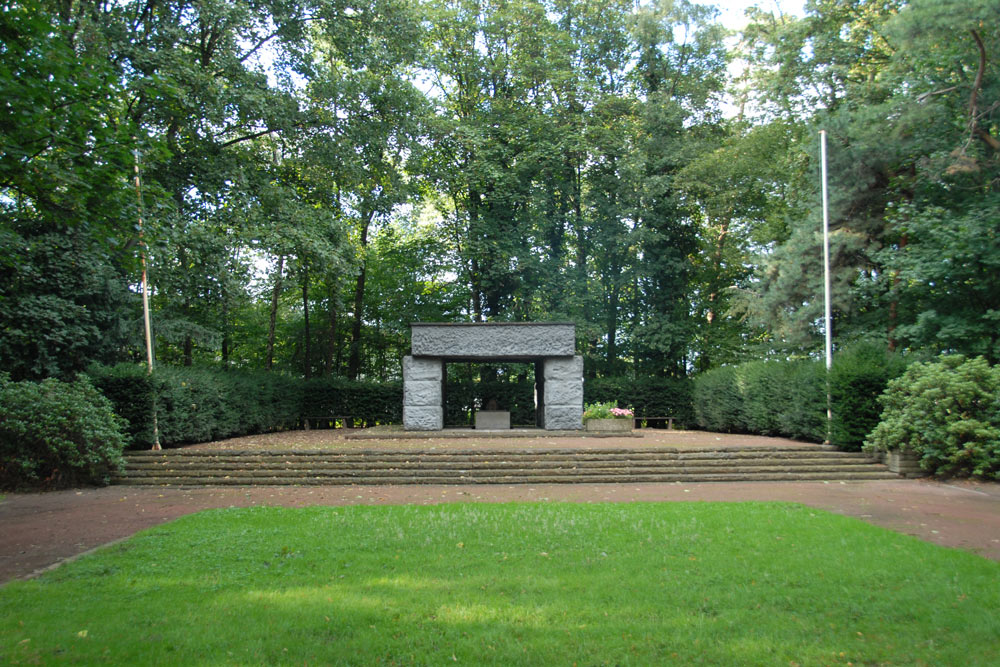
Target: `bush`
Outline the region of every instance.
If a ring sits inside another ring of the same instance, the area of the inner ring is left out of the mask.
[[[707,430],[779,436],[821,442],[827,440],[827,374],[823,362],[809,360],[759,361],[711,370],[694,377],[694,407],[699,427]],[[887,354],[882,345],[862,344],[839,352],[828,376],[833,420],[829,425],[830,442],[845,450],[860,450],[865,437],[878,422],[881,407],[879,397],[889,380],[901,374],[906,366],[901,357]]]
[[[902,376],[891,381],[881,400],[884,407],[880,422],[872,432],[865,444],[865,450],[894,450],[911,451],[919,456],[921,467],[938,475],[971,475],[1000,479],[1000,368],[991,366],[981,357],[969,360],[959,355],[949,355],[932,362],[912,364]]]
[[[496,400],[498,409],[510,411],[512,425],[530,425],[536,423],[534,384],[533,380],[522,380],[513,379],[505,381],[485,382],[470,380],[448,380],[446,387],[445,404],[446,408],[445,423],[451,426],[471,426],[474,412],[479,409],[485,409],[490,399]]]
[[[584,381],[584,402],[588,404],[612,402],[620,408],[631,407],[637,417],[673,417],[681,427],[694,424],[695,418],[692,402],[692,383],[687,377],[640,377],[636,378],[619,376],[588,379]]]
[[[707,430],[780,436],[817,441],[824,441],[826,433],[826,398],[822,363],[806,360],[788,361],[755,361],[732,367],[720,367],[694,377],[694,402],[698,425]]]
[[[305,381],[302,385],[300,412],[302,419],[312,419],[336,416],[350,416],[361,421],[366,426],[390,423],[400,423],[402,419],[403,392],[401,383],[390,383],[382,384],[370,382],[354,381],[339,377],[324,377]]]
[[[7,488],[30,486],[60,487],[81,484],[107,484],[111,472],[121,469],[125,422],[115,415],[111,403],[82,375],[71,383],[48,379],[38,382],[12,382],[4,372],[0,377],[0,486]]]
[[[96,385],[111,401],[116,412],[129,419],[128,442],[130,447],[147,449],[152,446],[154,418],[158,428],[160,445],[168,447],[295,427],[299,423],[302,398],[302,381],[275,374],[169,367],[157,369],[150,377],[142,366],[122,364],[114,367],[93,367],[88,370]]]
[[[879,423],[882,407],[879,399],[891,380],[903,374],[907,364],[901,356],[887,353],[883,345],[873,344],[860,344],[846,349],[835,357],[830,376],[830,390],[834,408],[831,432],[831,442],[842,449],[856,451],[861,449],[866,437]]]

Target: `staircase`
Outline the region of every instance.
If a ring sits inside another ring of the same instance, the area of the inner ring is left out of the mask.
[[[338,485],[615,483],[810,480],[861,480],[900,479],[882,464],[874,462],[864,454],[843,452],[827,447],[805,446],[798,448],[752,447],[688,450],[669,448],[423,451],[242,451],[176,450],[131,453],[126,456],[126,468],[113,482],[124,485],[216,486]]]

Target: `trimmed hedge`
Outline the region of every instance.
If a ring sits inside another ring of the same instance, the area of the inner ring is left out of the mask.
[[[827,380],[825,366],[821,361],[793,360],[789,361],[759,361],[712,370],[694,377],[694,403],[698,426],[706,430],[779,436],[818,442],[827,440]],[[878,424],[881,408],[878,398],[890,380],[904,372],[905,364],[901,358],[889,355],[879,346],[864,344],[844,350],[836,357],[829,376],[829,383],[833,417],[829,434],[831,443],[845,450],[860,450],[865,437]]]
[[[170,447],[256,433],[294,428],[309,420],[351,416],[365,426],[402,422],[403,384],[358,382],[338,377],[317,378],[306,381],[275,374],[174,367],[163,367],[148,375],[142,366],[124,364],[113,367],[92,367],[88,371],[95,385],[111,400],[116,413],[128,420],[126,435],[130,448],[150,448],[153,443],[154,406],[161,447]],[[687,378],[617,378],[588,379],[584,384],[584,402],[615,402],[621,407],[633,407],[640,416],[673,416],[679,425],[695,423],[691,397],[692,385]],[[457,380],[447,382],[446,425],[470,425],[474,406],[482,406],[493,397],[501,408],[510,410],[513,425],[535,424],[534,385],[531,381],[504,381],[487,383]]]
[[[61,487],[83,484],[106,484],[112,471],[120,469],[123,464],[122,453],[125,442],[123,432],[125,424],[114,412],[111,404],[90,382],[86,376],[80,376],[71,383],[49,378],[40,382],[11,382],[7,373],[0,373],[0,487],[8,489],[30,486]]]
[[[584,381],[584,404],[614,402],[619,408],[631,407],[637,417],[674,417],[677,424],[681,427],[693,425],[696,421],[693,406],[693,386],[691,380],[685,377],[642,377],[636,378],[619,376],[589,379]]]
[[[446,387],[445,406],[445,424],[449,426],[471,426],[473,422],[473,414],[476,409],[484,409],[490,399],[496,400],[498,409],[511,411],[511,425],[521,426],[535,424],[534,382],[525,380],[521,381],[513,380],[509,381],[487,382],[467,381],[448,381]]]
[[[361,421],[365,426],[390,423],[402,423],[403,392],[401,383],[388,383],[384,384],[360,381],[353,381],[339,377],[324,377],[298,382],[301,389],[300,418],[313,420],[337,416],[349,416]]]
[[[130,448],[150,448],[153,443],[154,413],[161,446],[168,447],[291,428],[299,424],[302,392],[302,382],[280,375],[265,373],[248,373],[191,368],[158,368],[150,377],[141,366],[123,364],[113,367],[93,367],[88,370],[95,384],[111,401],[116,413],[128,420],[128,441]]]
[[[879,423],[865,444],[865,450],[899,450],[913,452],[919,456],[921,467],[934,474],[949,476],[977,476],[1000,480],[1000,366],[990,366],[984,358],[967,359],[960,355],[946,355],[933,362],[913,364],[902,376],[891,381],[881,401],[885,408]]]

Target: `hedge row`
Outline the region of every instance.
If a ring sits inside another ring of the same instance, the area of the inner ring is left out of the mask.
[[[124,444],[123,421],[115,415],[110,402],[83,375],[71,383],[49,378],[40,382],[11,382],[7,373],[0,373],[0,488],[8,489],[26,487],[57,487],[106,483],[111,472],[121,468]]]
[[[693,386],[690,378],[664,377],[604,377],[584,381],[584,404],[615,402],[619,408],[632,408],[637,417],[674,417],[676,425],[681,427],[694,425],[695,421],[695,413],[693,405]]]
[[[828,435],[827,406],[827,375],[823,362],[809,360],[749,362],[738,366],[713,369],[694,378],[694,403],[698,426],[706,430],[780,436],[819,442],[825,441]],[[861,345],[837,355],[829,376],[829,384],[832,412],[829,435],[831,443],[845,450],[860,450],[866,436],[878,424],[881,407],[878,398],[892,378],[899,376],[906,368],[900,357],[887,355],[883,349],[870,345]]]
[[[584,403],[612,402],[621,407],[632,407],[638,416],[672,416],[679,425],[694,424],[690,379],[682,378],[648,378],[607,377],[585,380],[584,385]],[[490,383],[472,382],[448,382],[445,425],[463,426],[471,424],[476,406],[485,406],[492,397],[500,409],[511,411],[511,424],[528,425],[535,423],[534,382],[529,380]]]

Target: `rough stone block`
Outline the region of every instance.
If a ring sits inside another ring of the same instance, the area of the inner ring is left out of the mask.
[[[443,363],[441,359],[433,358],[416,358],[412,356],[405,356],[403,359],[403,375],[404,381],[409,381],[432,380],[441,381],[443,376]]]
[[[578,430],[582,429],[582,408],[578,406],[565,406],[545,405],[544,428],[547,430]]]
[[[573,406],[580,405],[582,410],[583,398],[583,383],[581,379],[569,380],[550,381],[545,384],[544,395],[544,402],[547,404],[567,406]]]
[[[475,417],[475,426],[476,430],[510,430],[510,411],[501,411],[481,410],[476,412]]]
[[[583,374],[583,360],[581,356],[545,359],[543,363],[544,369],[544,380],[547,384],[551,381],[568,380],[582,380]],[[548,385],[545,390],[548,391]]]
[[[549,356],[569,356],[575,353],[575,325],[571,323],[478,323],[462,324],[412,323],[411,328],[411,351],[414,356],[425,356],[470,359],[522,359]]]
[[[404,430],[428,431],[443,430],[443,410],[441,406],[416,406],[404,405],[403,410]]]
[[[440,408],[442,404],[442,384],[440,381],[428,380],[404,381],[404,406],[432,406]]]

